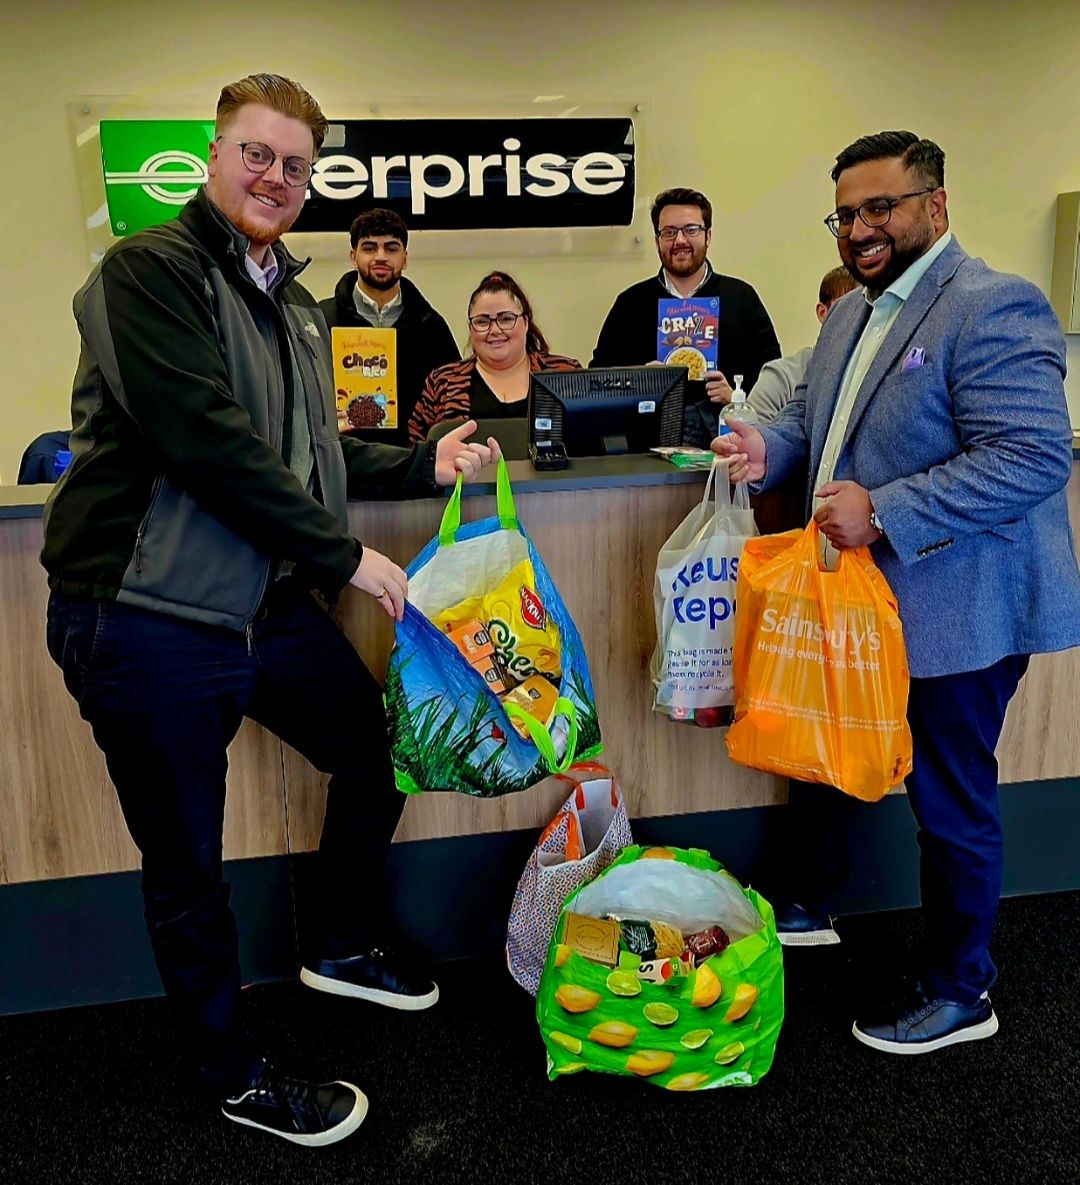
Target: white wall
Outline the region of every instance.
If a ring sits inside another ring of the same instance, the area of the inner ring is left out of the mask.
[[[689,0],[679,5],[550,1],[526,7],[464,0],[452,5],[413,0],[397,9],[342,0],[268,1],[250,7],[105,0],[92,4],[0,0],[0,97],[4,114],[0,146],[5,175],[0,195],[6,266],[0,300],[0,356],[4,364],[0,481],[13,482],[21,449],[40,431],[64,425],[78,346],[69,304],[89,268],[74,169],[67,101],[80,96],[141,95],[149,102],[201,98],[210,116],[222,82],[259,69],[289,74],[311,89],[331,117],[364,116],[372,102],[414,96],[483,103],[495,114],[507,96],[564,93],[574,100],[643,102],[639,187],[644,197],[672,184],[692,184],[709,193],[716,207],[713,262],[758,287],[787,351],[813,340],[815,288],[821,273],[836,262],[835,244],[819,221],[833,203],[828,172],[837,151],[862,133],[903,126],[933,138],[945,148],[953,230],[968,251],[1049,289],[1055,195],[1080,187],[1080,143],[1075,130],[1080,62],[1080,21],[1070,0],[1025,3],[923,2],[869,6],[813,0]],[[554,349],[587,359],[613,294],[657,266],[650,240],[634,256],[615,259],[502,257],[495,233],[489,250],[524,283]],[[410,273],[456,329],[463,326],[465,297],[491,259],[425,259],[422,234],[413,243]],[[340,264],[319,260],[307,272],[307,285],[321,298],[347,264],[343,239]],[[1069,380],[1073,422],[1080,425],[1080,380]],[[1076,370],[1080,339],[1070,339],[1069,360]]]

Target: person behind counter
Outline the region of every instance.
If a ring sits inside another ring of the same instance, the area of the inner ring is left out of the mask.
[[[702,192],[678,186],[661,192],[652,203],[651,215],[660,267],[656,274],[629,287],[617,296],[602,326],[590,366],[607,367],[642,365],[657,361],[658,301],[672,298],[719,297],[717,368],[698,377],[691,373],[686,393],[686,442],[707,444],[717,432],[719,410],[732,399],[729,378],[741,374],[745,391],[751,389],[765,363],[782,355],[772,321],[755,289],[746,281],[716,272],[707,256],[712,242],[713,207]]]
[[[545,337],[535,321],[528,298],[520,286],[508,273],[497,271],[484,276],[467,303],[471,354],[459,363],[451,363],[433,372],[428,378],[409,424],[409,436],[414,443],[424,440],[433,425],[457,418],[492,419],[525,416],[531,373],[542,370],[570,370],[582,368],[576,359],[550,353]]]
[[[349,434],[373,442],[404,445],[408,443],[407,425],[428,375],[437,368],[460,359],[460,353],[445,319],[403,274],[408,265],[409,228],[399,214],[389,209],[376,208],[359,214],[350,227],[352,268],[339,279],[333,296],[319,302],[328,327],[395,329],[396,337],[398,421],[396,428],[352,429]]]
[[[767,424],[776,418],[793,396],[796,388],[803,379],[813,351],[813,346],[806,346],[795,354],[776,359],[765,364],[746,401],[748,407],[755,411],[758,424]],[[825,274],[820,283],[815,312],[819,325],[823,325],[839,298],[860,287],[859,281],[843,266],[838,266]]]
[[[468,423],[438,442],[407,450],[338,436],[328,341],[313,297],[295,280],[302,266],[279,241],[297,217],[328,123],[311,95],[289,79],[260,73],[225,86],[218,101],[206,183],[173,221],[130,237],[110,249],[73,301],[82,345],[72,396],[74,459],[48,501],[43,560],[49,575],[47,646],[106,760],[129,830],[141,854],[145,916],[158,969],[192,1059],[230,1120],[310,1147],[336,1142],[360,1126],[368,1107],[363,1093],[345,1080],[317,1084],[286,1076],[264,1060],[242,1025],[238,933],[223,875],[222,842],[229,746],[246,716],[256,720],[330,776],[309,917],[317,929],[303,955],[302,981],[319,990],[409,1011],[431,1007],[439,993],[427,972],[395,948],[384,870],[404,799],[395,787],[380,687],[312,590],[331,600],[350,584],[400,621],[408,582],[399,566],[346,531],[346,497],[376,490],[423,496],[475,474],[499,452],[494,442],[467,444]]]
[[[990,949],[1003,876],[1003,834],[995,752],[1008,706],[1033,655],[1080,645],[1080,580],[1065,492],[1072,470],[1071,431],[1064,389],[1066,354],[1063,332],[1045,297],[1029,280],[994,271],[964,251],[950,232],[942,148],[907,131],[889,131],[861,138],[839,153],[834,167],[835,209],[825,218],[844,264],[865,287],[865,294],[843,299],[823,327],[802,385],[771,426],[734,422],[712,449],[731,460],[730,479],[776,486],[813,458],[805,502],[832,547],[869,548],[899,605],[911,678],[907,713],[914,744],[913,770],[905,782],[918,829],[925,938],[916,976],[857,1016],[853,1036],[882,1053],[917,1054],[992,1036],[999,1026],[989,995],[998,975]],[[792,934],[826,926],[829,901],[854,859],[852,830],[864,804],[826,788],[813,809],[789,819],[793,863],[784,872],[801,896],[777,899],[777,926]]]

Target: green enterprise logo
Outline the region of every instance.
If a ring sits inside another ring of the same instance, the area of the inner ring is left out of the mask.
[[[105,120],[100,123],[100,138],[107,205],[113,234],[123,237],[170,220],[206,180],[209,145],[214,135],[214,122],[170,120]]]

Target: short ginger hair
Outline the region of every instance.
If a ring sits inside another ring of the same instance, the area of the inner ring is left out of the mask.
[[[312,133],[316,157],[326,137],[329,125],[316,100],[301,86],[288,78],[272,74],[254,74],[222,87],[216,110],[215,135],[221,135],[224,126],[241,107],[248,105],[260,105],[305,123]]]

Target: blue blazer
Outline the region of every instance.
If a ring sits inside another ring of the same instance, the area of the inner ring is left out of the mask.
[[[972,258],[953,240],[929,268],[896,318],[859,391],[834,475],[866,487],[885,531],[870,551],[897,596],[913,678],[932,677],[984,669],[1007,655],[1056,651],[1080,644],[1080,572],[1069,521],[1066,489],[1072,470],[1071,426],[1064,392],[1065,344],[1060,325],[1041,291],[1022,278],[993,271],[981,260]],[[779,418],[762,431],[767,443],[766,487],[778,484],[809,459],[808,518],[815,479],[846,364],[870,313],[862,292],[843,297],[826,320],[803,382]]]

